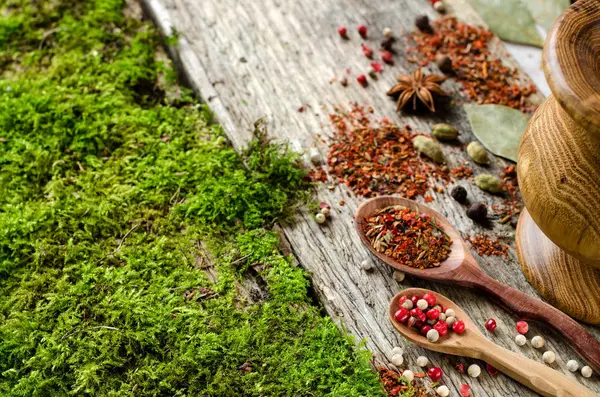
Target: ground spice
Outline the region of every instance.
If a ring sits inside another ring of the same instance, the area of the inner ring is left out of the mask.
[[[330,141],[330,149],[328,156],[329,173],[352,189],[357,196],[370,197],[382,194],[397,194],[411,199],[425,194],[430,187],[430,179],[436,179],[446,183],[451,179],[447,168],[420,156],[413,146],[412,139],[416,136],[408,126],[402,128],[386,119],[373,123],[367,115],[373,111],[355,104],[348,113],[336,106],[336,112],[330,115],[335,131]]]
[[[468,167],[460,166],[449,170],[450,174],[455,178],[460,179],[471,178],[473,174],[473,170]]]
[[[531,83],[523,85],[519,81],[519,74],[517,70],[508,67],[503,64],[501,59],[491,56],[491,42],[494,37],[493,33],[483,28],[469,25],[460,22],[455,18],[442,18],[435,21],[433,25],[433,33],[416,31],[408,35],[406,53],[410,55],[408,60],[422,67],[427,65],[431,62],[436,62],[436,58],[445,55],[449,57],[452,63],[452,73],[455,78],[463,87],[462,93],[469,99],[482,104],[500,104],[527,112],[535,111],[535,106],[526,98],[537,91],[536,87]]]
[[[391,206],[376,211],[373,215],[366,217],[363,231],[375,250],[395,259],[400,263],[411,267],[423,269],[439,267],[441,262],[448,258],[452,241],[445,232],[436,226],[434,222],[428,215],[415,213],[403,206]]]
[[[511,166],[504,167],[501,176],[503,182],[503,186],[507,197],[499,204],[492,206],[493,211],[499,217],[502,224],[510,222],[513,227],[516,227],[517,218],[521,211],[523,205],[520,199],[520,193],[515,165],[509,165]]]
[[[388,396],[393,397],[402,397],[406,396],[415,397],[424,397],[433,396],[433,393],[427,391],[427,389],[417,381],[414,381],[409,383],[404,380],[399,372],[382,367],[378,367],[379,377]]]
[[[498,238],[492,240],[490,237],[483,234],[479,234],[471,238],[471,236],[467,234],[465,240],[469,242],[472,248],[481,256],[502,256],[507,259],[508,255],[508,245],[503,242]]]

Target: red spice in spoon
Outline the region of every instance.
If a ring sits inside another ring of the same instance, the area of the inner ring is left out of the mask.
[[[445,232],[436,226],[430,216],[413,212],[403,206],[391,206],[376,211],[373,215],[365,218],[364,232],[374,249],[386,255],[407,266],[423,269],[436,267],[440,266],[441,262],[448,258],[452,241]]]

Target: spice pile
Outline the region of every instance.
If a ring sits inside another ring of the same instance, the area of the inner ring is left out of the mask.
[[[458,334],[462,334],[465,330],[465,323],[461,320],[457,320],[456,315],[454,310],[450,308],[444,308],[438,303],[435,295],[431,293],[427,293],[422,296],[415,295],[410,297],[406,296],[402,296],[399,301],[399,307],[394,316],[395,320],[399,323],[415,328],[432,343],[436,343],[440,337],[446,336],[450,329]],[[433,380],[440,380],[435,378],[431,373],[428,373]]]
[[[430,217],[424,214],[418,214],[402,206],[391,206],[376,211],[373,215],[366,217],[363,231],[375,250],[392,258],[404,265],[421,269],[439,267],[441,262],[448,258],[452,241],[445,232],[438,228]]]
[[[486,29],[465,24],[460,22],[454,18],[442,18],[434,22],[432,31],[425,29],[417,31],[409,35],[407,40],[407,54],[413,54],[407,59],[424,67],[431,62],[436,62],[444,73],[451,74],[462,84],[463,92],[467,98],[481,104],[499,104],[511,107],[526,112],[532,112],[536,108],[526,98],[537,91],[536,87],[530,82],[525,87],[519,84],[517,71],[504,65],[501,60],[491,55],[490,42],[494,35]],[[416,43],[414,47],[408,45],[409,38]]]
[[[447,183],[450,179],[449,170],[421,157],[411,141],[415,136],[408,127],[402,128],[385,119],[374,125],[366,114],[373,111],[354,104],[349,112],[344,112],[340,107],[336,107],[336,113],[331,114],[330,118],[335,128],[333,136],[330,141],[330,150],[328,154],[329,173],[335,176],[353,190],[358,196],[371,197],[383,194],[397,194],[410,199],[424,195],[430,186],[428,178],[432,177]]]
[[[469,242],[473,249],[475,249],[480,256],[502,256],[507,259],[508,255],[508,245],[507,245],[499,239],[492,240],[490,237],[483,234],[479,234],[472,237],[467,234],[465,240]]]
[[[378,371],[380,380],[388,396],[392,397],[403,396],[425,397],[434,395],[428,392],[424,386],[418,384],[414,381],[409,381],[398,372],[394,370],[382,367],[378,367]]]

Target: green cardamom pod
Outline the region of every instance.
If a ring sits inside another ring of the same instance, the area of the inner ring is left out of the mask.
[[[485,165],[491,163],[486,150],[478,141],[473,141],[468,145],[466,150],[468,154],[475,163]]]
[[[488,174],[480,174],[475,178],[475,182],[477,186],[481,189],[493,193],[499,193],[504,190],[502,182],[498,177]]]
[[[450,125],[446,124],[437,124],[433,126],[432,133],[433,136],[440,141],[452,141],[457,139],[459,132],[456,128]]]
[[[424,136],[420,135],[415,137],[412,141],[414,146],[416,150],[428,157],[432,160],[438,163],[445,163],[445,159],[442,151],[440,145],[436,142]]]

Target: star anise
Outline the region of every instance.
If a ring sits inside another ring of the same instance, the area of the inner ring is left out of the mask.
[[[433,74],[425,75],[421,69],[418,69],[411,74],[397,76],[398,83],[393,86],[386,94],[392,96],[398,95],[397,104],[397,112],[405,107],[412,98],[414,111],[416,109],[417,101],[417,97],[430,111],[435,112],[434,100],[432,94],[447,95],[442,89],[439,84],[446,79],[442,76]]]

